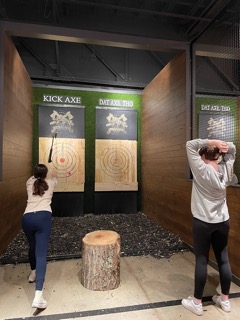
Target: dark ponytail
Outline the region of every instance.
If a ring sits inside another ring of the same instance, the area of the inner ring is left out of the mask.
[[[218,147],[214,146],[206,146],[202,147],[199,151],[199,155],[202,156],[204,155],[206,160],[210,160],[213,161],[218,160],[218,159],[220,155],[220,151]]]
[[[48,172],[48,168],[43,164],[37,164],[34,169],[33,174],[36,179],[36,180],[33,185],[33,195],[37,195],[42,196],[49,187],[46,181],[45,180],[46,177]]]

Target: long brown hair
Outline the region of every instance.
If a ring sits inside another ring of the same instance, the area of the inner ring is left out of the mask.
[[[49,187],[46,181],[45,180],[46,177],[48,172],[48,168],[43,164],[37,164],[34,168],[33,172],[34,178],[35,176],[36,180],[33,185],[33,195],[37,195],[42,196]]]

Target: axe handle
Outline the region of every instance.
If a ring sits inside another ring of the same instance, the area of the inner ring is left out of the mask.
[[[52,161],[52,156],[53,146],[54,138],[56,138],[57,134],[58,133],[55,133],[52,139],[52,142],[50,150],[48,159],[48,163],[51,163]]]

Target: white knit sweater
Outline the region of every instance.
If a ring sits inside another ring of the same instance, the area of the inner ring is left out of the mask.
[[[54,189],[57,184],[57,180],[56,178],[50,179],[46,179],[46,181],[49,187],[45,192],[43,196],[35,195],[31,194],[33,193],[33,187],[34,181],[37,179],[33,176],[29,178],[26,184],[28,196],[27,205],[24,214],[26,213],[40,211],[47,211],[52,212],[50,204],[51,204]]]

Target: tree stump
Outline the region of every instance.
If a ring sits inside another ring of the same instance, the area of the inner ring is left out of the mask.
[[[99,230],[97,231],[91,232],[85,235],[82,241],[82,261],[81,284],[86,288],[91,290],[100,291],[112,290],[118,287],[120,283],[120,236],[117,232],[108,230]]]

